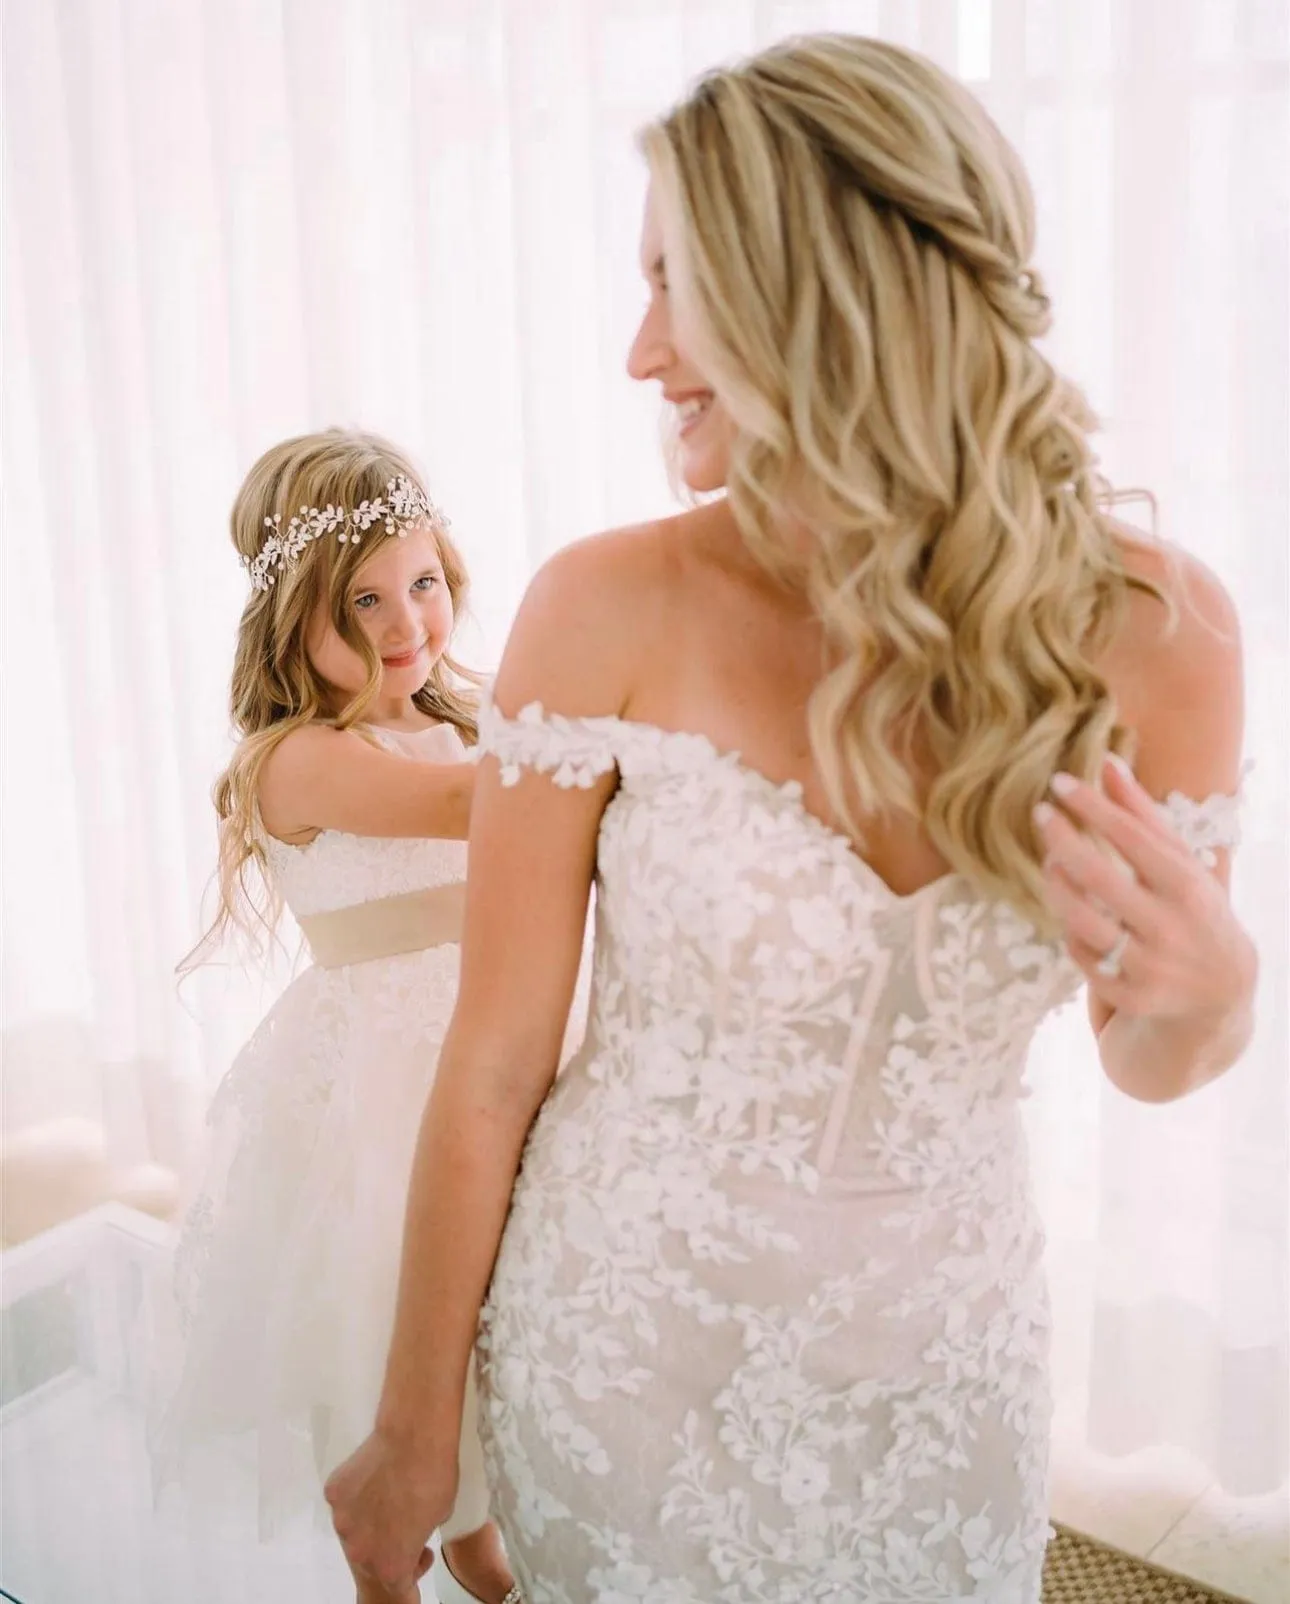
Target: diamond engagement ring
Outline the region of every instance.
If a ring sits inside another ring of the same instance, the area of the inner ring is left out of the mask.
[[[1114,944],[1096,964],[1095,970],[1098,975],[1111,979],[1117,979],[1122,975],[1123,961],[1130,939],[1128,928],[1122,928]]]

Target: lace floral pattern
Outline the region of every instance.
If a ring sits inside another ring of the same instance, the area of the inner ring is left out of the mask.
[[[530,1135],[480,1331],[481,1425],[499,1519],[532,1604],[955,1604],[1037,1604],[1047,1528],[1048,1310],[1018,1107],[1028,1042],[1042,1018],[1078,988],[1079,973],[1056,945],[952,874],[901,898],[803,805],[799,787],[774,785],[701,737],[608,718],[560,719],[533,705],[511,721],[486,708],[480,738],[510,784],[531,768],[570,788],[618,772],[599,835],[595,972],[586,1045],[555,1086]],[[1170,812],[1198,851],[1228,842],[1233,811],[1220,800]]]
[[[1178,832],[1205,866],[1211,868],[1215,866],[1217,850],[1234,850],[1240,843],[1241,791],[1228,796],[1218,795],[1199,801],[1173,791],[1162,805],[1162,812],[1172,828]],[[1241,768],[1241,786],[1254,765],[1247,763]]]

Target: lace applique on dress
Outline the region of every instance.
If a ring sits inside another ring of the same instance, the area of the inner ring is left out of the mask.
[[[579,788],[616,768],[620,784],[600,823],[595,967],[586,1045],[554,1086],[527,1144],[480,1331],[482,1434],[507,1545],[531,1604],[856,1604],[1038,1604],[1047,1531],[1048,1307],[1019,1106],[1028,1045],[1040,1023],[1080,982],[1071,960],[1014,911],[951,874],[907,898],[890,891],[841,837],[805,811],[799,786],[778,786],[701,737],[611,718],[561,718],[533,705],[511,721],[488,709],[480,737],[512,784],[526,767]],[[1167,815],[1200,853],[1231,842],[1236,803],[1169,801]]]
[[[615,767],[612,738],[614,719],[577,719],[545,714],[540,703],[530,703],[513,720],[501,716],[493,706],[490,698],[485,698],[479,713],[479,755],[494,755],[500,762],[502,784],[508,787],[517,784],[524,768],[550,774],[557,786],[588,789]]]
[[[1206,868],[1214,868],[1219,850],[1235,850],[1240,844],[1245,781],[1253,766],[1247,762],[1242,768],[1237,791],[1233,794],[1214,794],[1202,800],[1197,800],[1175,791],[1159,806],[1167,821],[1178,833]]]

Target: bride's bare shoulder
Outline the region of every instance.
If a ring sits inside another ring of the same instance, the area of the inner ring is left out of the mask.
[[[1135,584],[1132,594],[1128,617],[1118,648],[1124,657],[1154,671],[1175,663],[1192,663],[1198,655],[1211,665],[1217,659],[1240,655],[1239,618],[1233,600],[1220,578],[1200,559],[1180,547],[1117,523],[1114,530],[1124,568]]]
[[[581,596],[584,586],[593,585],[605,600],[611,602],[621,593],[639,603],[643,586],[650,592],[677,582],[687,546],[693,542],[705,509],[698,508],[665,518],[612,529],[575,541],[561,549],[544,563],[531,582],[529,594],[559,594],[571,587]]]
[[[1151,781],[1203,795],[1202,787],[1221,788],[1222,777],[1234,775],[1239,766],[1243,734],[1243,658],[1239,616],[1231,596],[1219,578],[1202,561],[1180,548],[1143,535],[1129,526],[1115,526],[1124,565],[1135,585],[1123,626],[1107,654],[1105,669],[1126,722],[1137,730],[1141,743],[1140,776],[1151,790]]]
[[[666,632],[666,617],[677,608],[686,579],[688,545],[702,528],[706,509],[698,508],[667,518],[606,531],[569,544],[546,561],[531,581],[516,618],[496,684],[497,705],[507,708],[518,699],[541,699],[547,706],[578,717],[621,712]]]

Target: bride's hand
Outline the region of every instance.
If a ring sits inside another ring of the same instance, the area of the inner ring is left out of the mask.
[[[1062,924],[1069,951],[1086,976],[1092,991],[1107,1008],[1123,1015],[1158,1019],[1221,1018],[1249,1004],[1258,958],[1217,877],[1201,863],[1122,762],[1107,759],[1104,792],[1061,774],[1051,787],[1069,816],[1043,803],[1036,814],[1047,851],[1046,874],[1050,903]],[[1119,866],[1099,846],[1099,840],[1120,855]]]
[[[415,1604],[419,1597],[417,1583],[429,1568],[432,1557],[427,1544],[432,1533],[450,1515],[456,1492],[456,1451],[447,1470],[428,1464],[425,1455],[377,1430],[335,1470],[326,1483],[325,1495],[332,1511],[334,1527],[363,1599],[388,1599],[391,1604]]]

